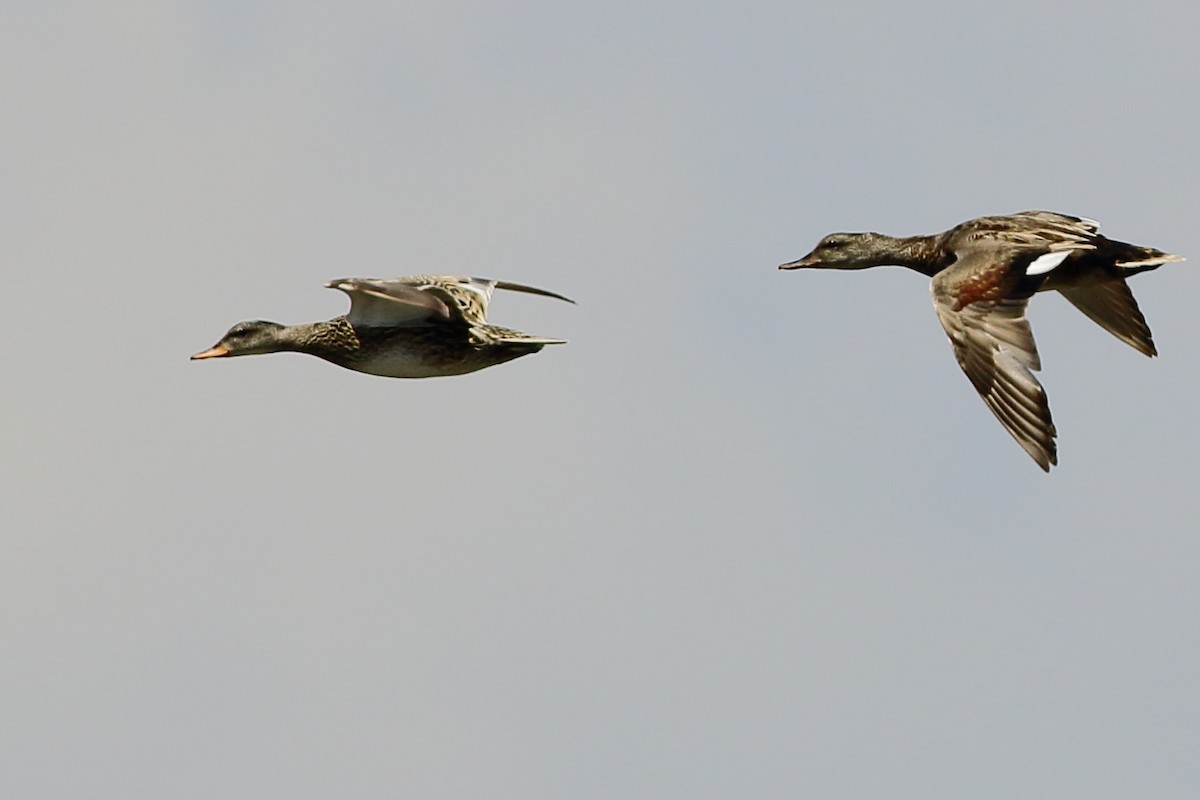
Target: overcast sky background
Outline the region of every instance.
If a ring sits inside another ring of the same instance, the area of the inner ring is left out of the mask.
[[[3,552],[0,556],[0,796],[7,798],[1015,798],[1194,798],[1200,792],[1198,390],[1200,15],[1193,4],[662,2],[121,2],[7,3],[0,14],[0,253],[4,266]],[[1146,360],[1054,296],[1037,296],[1030,311],[1060,438],[1060,467],[1045,476],[988,413],[953,360],[921,276],[897,268],[835,274],[777,272],[831,230],[933,233],[976,215],[1042,207],[1097,218],[1111,236],[1192,257],[1132,282],[1162,355]],[[464,272],[546,287],[579,304],[498,293],[493,321],[572,342],[468,377],[406,382],[365,376],[297,355],[189,363],[239,319],[303,322],[342,314],[346,298],[321,286],[328,278]]]

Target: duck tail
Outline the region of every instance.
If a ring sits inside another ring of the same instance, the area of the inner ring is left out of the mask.
[[[1131,275],[1155,269],[1164,264],[1185,261],[1183,257],[1167,253],[1154,248],[1139,246],[1112,240],[1107,240],[1102,249],[1104,256],[1110,259],[1114,266],[1127,275]]]
[[[516,336],[503,336],[496,341],[512,344],[547,345],[562,344],[566,344],[567,340],[555,338],[550,338],[524,334],[520,334]]]
[[[484,344],[511,344],[534,345],[540,346],[554,344],[566,344],[567,340],[537,336],[512,329],[491,325],[484,326],[474,326],[471,331],[471,340]]]

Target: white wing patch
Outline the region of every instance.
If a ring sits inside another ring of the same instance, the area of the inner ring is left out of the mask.
[[[1025,275],[1029,276],[1033,276],[1045,274],[1051,271],[1060,265],[1073,251],[1071,250],[1064,250],[1060,251],[1047,253],[1033,260],[1026,269]]]

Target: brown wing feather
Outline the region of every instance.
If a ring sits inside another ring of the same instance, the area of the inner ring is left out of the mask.
[[[1099,224],[1094,220],[1049,211],[1037,210],[1029,210],[1015,213],[1009,216],[1031,222],[1045,227],[1068,231],[1073,235],[1088,238],[1098,233]]]
[[[1118,280],[1072,286],[1060,287],[1059,292],[1085,315],[1115,336],[1151,358],[1157,354],[1150,330],[1126,282]]]
[[[550,291],[511,282],[466,276],[455,276],[417,275],[396,280],[418,287],[422,290],[436,295],[443,299],[453,312],[470,326],[481,326],[486,324],[489,304],[494,288],[554,298],[573,303],[570,299]]]
[[[441,298],[400,281],[358,278],[346,278],[328,282],[325,287],[338,289],[347,294],[352,305],[346,316],[348,321],[355,327],[418,327],[446,322],[451,316],[450,307]]]
[[[1003,269],[997,270],[997,262],[985,263],[968,259],[936,275],[931,285],[937,315],[951,342],[957,361],[985,403],[1009,433],[1044,470],[1057,463],[1055,431],[1044,389],[1032,373],[1041,367],[1037,349],[1025,313],[1030,292],[1023,291],[1017,296],[1002,296],[961,304],[959,289],[981,274],[994,274],[999,283]]]
[[[1043,211],[1027,211],[1009,215],[979,217],[960,224],[946,233],[947,247],[960,254],[979,246],[993,248],[996,256],[1003,256],[1014,250],[1026,250],[1037,254],[1068,250],[1095,250],[1098,226],[1094,221]]]

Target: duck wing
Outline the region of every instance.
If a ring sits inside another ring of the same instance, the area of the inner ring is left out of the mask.
[[[938,274],[932,279],[931,288],[936,313],[953,347],[956,360],[990,410],[1010,434],[1046,472],[1057,462],[1055,432],[1045,390],[1032,372],[1040,369],[1040,359],[1025,313],[1029,299],[1042,281],[1024,274],[1036,260],[1037,251],[1023,254],[1019,248],[1006,254],[998,248],[990,254],[979,249]]]
[[[978,217],[961,224],[945,232],[943,246],[961,257],[963,253],[980,249],[1000,255],[1018,256],[1017,251],[1038,255],[1067,251],[1081,251],[1094,250],[1101,239],[1097,232],[1098,226],[1094,221],[1045,211],[1028,211],[1007,215]]]
[[[570,299],[550,291],[515,283],[465,276],[414,275],[390,279],[347,278],[329,282],[325,286],[345,291],[351,298],[351,310],[346,316],[353,326],[412,327],[459,321],[471,326],[486,325],[488,305],[495,288],[555,298],[574,303]]]
[[[542,289],[525,285],[504,281],[494,281],[495,288],[505,290],[525,293],[557,299],[573,304],[576,302],[560,294]],[[472,280],[483,280],[476,278]]]
[[[1086,239],[1098,235],[1100,224],[1095,220],[1043,210],[1029,210],[1007,215],[1019,224],[1031,227],[1040,227],[1067,235]]]
[[[481,326],[486,324],[488,307],[495,288],[555,298],[573,303],[566,297],[546,290],[509,282],[468,276],[450,276],[418,275],[395,279],[399,283],[417,288],[440,298],[450,310],[451,316],[471,326]]]
[[[1057,290],[1081,312],[1122,341],[1151,358],[1157,354],[1150,330],[1125,280],[1120,279],[1103,282],[1061,287]]]
[[[352,305],[346,317],[353,327],[421,327],[445,323],[452,318],[452,309],[443,298],[403,279],[389,280],[358,278],[346,278],[328,282],[325,287],[341,290],[349,296]]]

